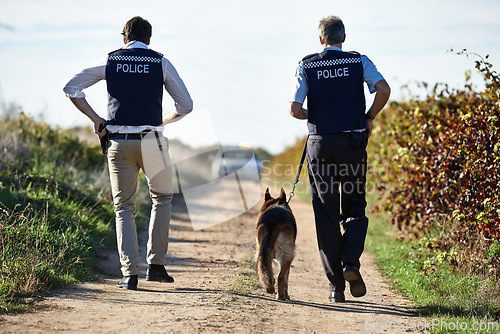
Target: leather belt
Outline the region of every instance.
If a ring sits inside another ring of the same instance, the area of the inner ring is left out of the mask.
[[[155,133],[152,131],[146,131],[148,132],[136,133],[110,133],[108,137],[112,140],[141,140],[147,135],[151,133]]]

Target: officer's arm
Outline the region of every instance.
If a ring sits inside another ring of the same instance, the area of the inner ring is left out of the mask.
[[[165,115],[163,119],[163,125],[179,121],[179,120],[185,116],[186,115],[183,115],[177,114],[175,110],[172,110]]]
[[[68,98],[69,97],[73,104],[84,114],[91,119],[94,124],[94,132],[101,137],[106,133],[104,129],[101,133],[98,127],[102,124],[106,124],[105,120],[95,113],[93,109],[88,103],[83,92],[83,90],[93,85],[101,80],[105,79],[105,72],[107,60],[107,55],[96,62],[89,67],[84,69],[73,77],[66,85],[63,90]]]
[[[372,105],[366,114],[369,119],[374,119],[377,115],[380,112],[387,102],[389,98],[391,90],[389,86],[385,80],[379,80],[375,85],[376,93]]]
[[[102,124],[106,125],[106,121],[98,115],[88,103],[86,99],[84,98],[70,98],[71,101],[76,107],[79,110],[84,114],[91,119],[94,124],[94,132],[100,136],[98,137],[100,137],[105,134],[105,130],[99,131],[99,126]]]
[[[290,113],[294,118],[301,119],[307,119],[308,117],[308,115],[307,110],[302,107],[302,103],[296,102],[291,102],[290,105]]]

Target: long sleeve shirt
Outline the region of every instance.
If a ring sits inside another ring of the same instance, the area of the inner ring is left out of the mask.
[[[175,68],[166,57],[162,57],[162,67],[165,89],[173,99],[175,104],[175,113],[179,115],[185,115],[192,111],[193,107],[193,102],[187,89],[183,81],[178,74]],[[84,98],[85,94],[83,91],[101,80],[106,80],[106,65],[109,57],[105,56],[89,67],[85,68],[71,79],[66,85],[63,90],[66,95],[71,98]],[[109,132],[130,133],[134,133],[141,132],[145,130],[163,131],[163,125],[157,126],[133,126],[107,125],[106,127]],[[148,47],[145,43],[137,41],[133,41],[126,44],[123,48],[142,48],[147,49]]]

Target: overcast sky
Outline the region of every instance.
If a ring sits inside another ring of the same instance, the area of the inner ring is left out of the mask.
[[[468,50],[484,55],[488,54],[496,69],[500,68],[500,0],[451,1],[337,1],[333,0],[285,1],[260,0],[246,1],[149,1],[139,5],[137,1],[112,1],[0,0],[0,103],[17,103],[30,115],[43,117],[46,122],[63,127],[78,125],[90,125],[90,121],[76,110],[63,94],[62,88],[74,74],[122,45],[121,31],[126,21],[137,14],[145,18],[153,25],[153,35],[150,47],[164,54],[175,66],[190,92],[195,104],[195,110],[183,120],[165,131],[166,136],[179,138],[188,144],[195,146],[218,141],[223,144],[249,142],[277,153],[306,133],[306,124],[289,116],[288,109],[292,80],[297,62],[304,56],[321,50],[317,35],[318,20],[331,14],[341,16],[346,27],[347,39],[343,50],[355,50],[368,56],[393,88],[392,99],[403,99],[402,84],[423,81],[430,83],[445,82],[454,87],[463,87],[466,70],[473,70],[474,60],[446,52],[451,48]],[[89,102],[102,117],[106,114],[106,83],[100,82],[86,91]],[[172,101],[167,98],[164,102],[165,111],[173,107]],[[474,75],[472,79],[479,83],[480,75]]]

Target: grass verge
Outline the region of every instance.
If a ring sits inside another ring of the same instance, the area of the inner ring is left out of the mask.
[[[429,326],[428,331],[432,333],[500,333],[499,318],[500,303],[498,286],[488,278],[454,271],[448,262],[451,254],[434,250],[432,246],[433,240],[424,238],[417,241],[408,241],[398,237],[398,232],[396,226],[390,224],[390,218],[388,213],[378,213],[371,216],[366,246],[366,250],[376,256],[380,270],[398,292],[407,297],[413,302],[419,315],[426,318]]]
[[[30,119],[21,113],[13,113],[0,121],[0,309],[0,313],[18,312],[30,309],[37,297],[51,289],[95,277],[94,265],[96,260],[95,246],[114,247],[113,221],[114,217],[105,160],[97,145],[92,145],[82,142],[69,130],[54,129]]]
[[[243,259],[238,265],[238,272],[235,276],[233,281],[233,285],[231,289],[232,293],[247,295],[251,293],[260,287],[256,274],[256,264],[254,259],[254,255],[252,254]]]

